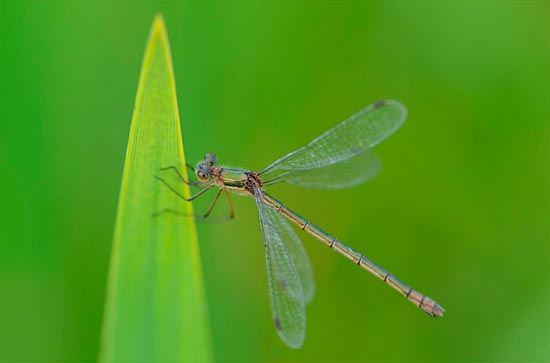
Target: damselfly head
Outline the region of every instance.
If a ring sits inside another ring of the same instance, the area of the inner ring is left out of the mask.
[[[204,161],[206,162],[208,166],[212,166],[216,164],[217,162],[217,158],[215,154],[211,153],[206,153],[204,157]]]
[[[199,180],[201,181],[205,181],[211,178],[211,172],[210,167],[208,164],[207,160],[204,160],[197,165],[196,170],[196,174]]]

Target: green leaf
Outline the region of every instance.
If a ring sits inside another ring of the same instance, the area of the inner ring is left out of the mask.
[[[175,174],[173,170],[160,171],[162,167],[174,165],[187,177],[184,157],[171,56],[164,22],[160,14],[154,20],[145,52],[131,126],[118,208],[109,278],[100,358],[100,362],[208,362],[212,360],[205,299],[195,222],[193,218],[183,218],[167,214],[156,217],[152,215],[168,207],[186,213],[193,214],[191,203],[182,200],[154,177]],[[182,191],[189,196],[188,187],[180,181]]]

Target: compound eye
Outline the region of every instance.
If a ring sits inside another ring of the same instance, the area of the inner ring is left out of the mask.
[[[205,156],[205,160],[209,166],[212,166],[216,164],[217,160],[217,158],[215,154],[211,153],[207,153]]]
[[[197,166],[196,171],[197,169],[197,176],[201,182],[202,181],[209,179],[211,176],[210,171],[210,167],[203,162],[202,162]]]
[[[198,178],[202,181],[202,180],[206,180],[207,178],[207,174],[204,172],[200,170],[197,173]]]

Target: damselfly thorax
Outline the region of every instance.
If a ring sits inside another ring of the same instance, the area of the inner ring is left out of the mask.
[[[225,167],[218,167],[212,166],[211,168],[212,178],[217,186],[227,189],[237,194],[253,197],[254,193],[253,184],[258,185],[260,188],[264,186],[264,182],[258,174],[249,170]]]

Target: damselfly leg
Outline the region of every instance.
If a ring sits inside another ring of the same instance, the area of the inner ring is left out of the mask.
[[[184,183],[191,186],[197,186],[201,184],[201,182],[199,181],[190,181],[186,180],[175,166],[170,166],[160,169],[161,171],[172,170],[176,173],[177,177]],[[186,163],[186,167],[189,168],[192,172],[193,175],[194,173],[194,169],[190,164]]]
[[[216,193],[216,194],[205,213],[201,215],[197,215],[186,213],[170,208],[165,208],[160,211],[153,214],[153,218],[167,213],[183,217],[193,218],[198,221],[220,221],[225,221],[233,219],[235,215],[233,206],[229,194],[225,188],[220,188]],[[187,198],[171,185],[164,179],[158,176],[154,177],[160,181],[175,194],[180,198],[188,202],[195,200],[214,187],[214,184],[209,184],[205,186],[197,193]],[[218,202],[222,193],[224,192],[229,211],[229,216],[217,217],[208,219],[214,208]],[[182,181],[189,185],[196,185],[201,183],[199,182],[187,182],[175,166],[168,167],[160,169],[162,170],[173,170],[181,181]],[[191,165],[186,164],[188,168]]]

